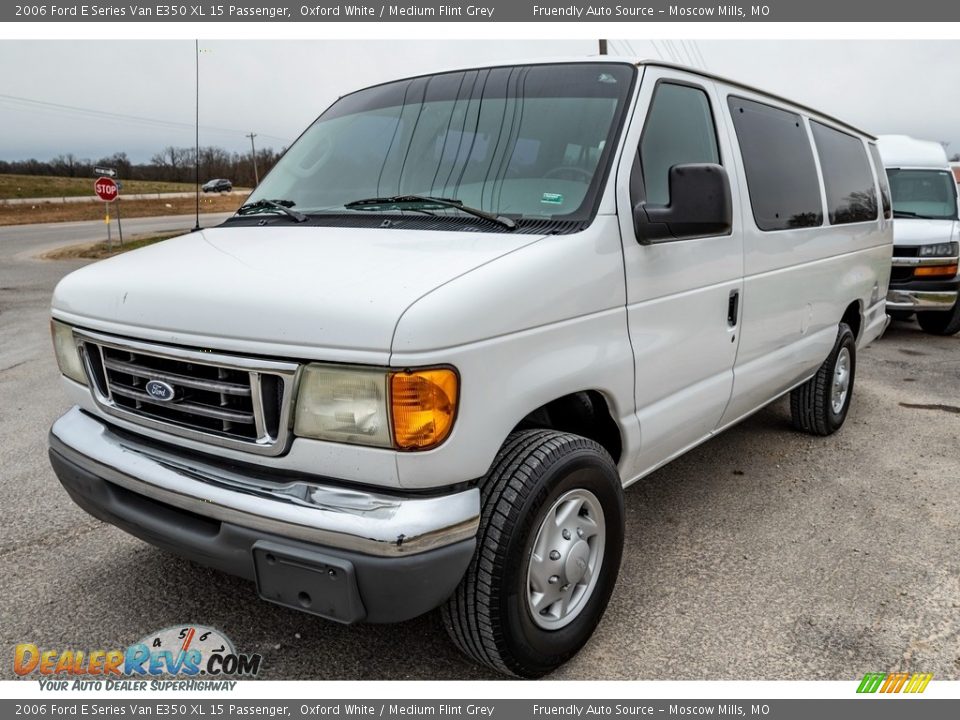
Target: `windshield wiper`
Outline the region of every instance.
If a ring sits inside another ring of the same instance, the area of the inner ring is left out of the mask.
[[[898,210],[894,210],[893,214],[894,217],[924,219],[947,220],[952,219],[951,216],[930,216],[908,211]]]
[[[411,194],[357,200],[343,204],[345,208],[362,210],[399,209],[406,205],[419,205],[434,209],[450,208],[459,210],[472,216],[498,224],[510,230],[516,229],[517,225],[512,219],[465,205],[462,201],[454,199]]]
[[[240,216],[255,214],[265,212],[275,211],[288,217],[299,223],[305,222],[309,219],[307,215],[291,209],[294,203],[288,200],[271,200],[263,199],[242,206],[238,209],[236,214]]]

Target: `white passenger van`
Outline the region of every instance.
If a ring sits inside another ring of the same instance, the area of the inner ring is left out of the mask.
[[[937,142],[921,140],[901,135],[880,136],[877,144],[889,181],[895,219],[893,265],[887,305],[892,317],[908,320],[915,312],[918,323],[925,332],[940,335],[952,335],[960,330],[960,315],[958,261],[960,254],[960,223],[957,182],[943,146]]]
[[[669,64],[605,58],[476,68],[388,82],[342,97],[303,133],[235,216],[222,225],[91,265],[66,277],[54,291],[52,323],[56,352],[73,407],[51,428],[50,458],[65,489],[88,512],[160,547],[254,581],[262,599],[345,623],[403,621],[440,606],[451,638],[467,655],[503,673],[535,678],[559,666],[586,644],[612,595],[622,555],[625,487],[788,392],[795,428],[821,436],[840,429],[851,405],[858,352],[885,330],[892,231],[887,189],[871,136],[837,119],[733,81]]]

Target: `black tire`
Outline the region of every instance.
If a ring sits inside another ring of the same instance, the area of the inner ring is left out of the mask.
[[[597,442],[575,435],[547,430],[525,430],[512,433],[501,448],[481,486],[481,519],[475,554],[461,583],[442,609],[443,621],[452,640],[465,655],[499,672],[519,677],[537,678],[555,669],[575,655],[591,636],[601,618],[615,586],[621,560],[624,529],[623,491],[617,468],[609,454]],[[527,603],[527,573],[534,541],[544,516],[564,494],[574,489],[587,489],[601,504],[605,526],[603,556],[592,593],[586,595],[579,613],[564,627],[546,631],[535,622]]]
[[[843,424],[847,415],[853,395],[856,366],[856,342],[850,327],[844,323],[840,323],[837,337],[834,347],[813,378],[793,390],[790,394],[792,423],[795,429],[815,435],[826,436],[836,432]],[[844,401],[838,411],[834,409],[832,402],[832,394],[834,374],[839,356],[845,348],[849,356],[849,383]]]
[[[929,312],[917,312],[917,320],[921,328],[925,333],[944,336],[953,335],[960,331],[960,301],[957,301],[951,310],[947,311]]]

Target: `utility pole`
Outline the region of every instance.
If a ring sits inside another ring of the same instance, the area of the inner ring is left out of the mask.
[[[199,88],[199,41],[195,38],[195,88],[196,92],[195,113],[195,183],[196,219],[193,231],[197,231],[201,230],[199,221],[200,197],[199,168],[200,149],[199,142],[199,99],[200,95]]]
[[[255,173],[255,186],[259,184],[259,179],[257,165],[256,152],[254,143],[255,133],[252,132],[246,136],[249,137],[251,141],[252,156],[254,173]]]
[[[599,55],[603,56],[608,54],[608,47],[606,39],[599,39]]]

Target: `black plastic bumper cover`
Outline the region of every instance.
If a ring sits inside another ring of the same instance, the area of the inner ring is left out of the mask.
[[[340,622],[397,622],[410,619],[438,607],[450,596],[466,570],[475,548],[475,539],[464,540],[448,546],[403,557],[378,557],[302,542],[214,520],[167,505],[114,484],[82,468],[51,448],[49,458],[58,478],[73,500],[88,513],[160,548],[227,573],[256,581],[262,598]]]

